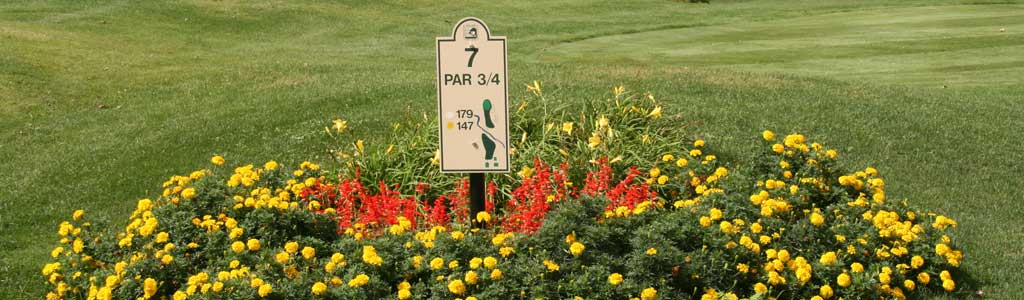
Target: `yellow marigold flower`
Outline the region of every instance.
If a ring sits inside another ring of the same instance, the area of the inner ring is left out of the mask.
[[[400,289],[397,294],[397,298],[400,300],[405,300],[410,299],[412,295],[410,291],[407,289]]]
[[[515,252],[514,248],[510,247],[503,247],[499,249],[499,252],[502,257],[507,257],[511,255],[511,254]]]
[[[773,132],[769,130],[766,130],[762,132],[762,138],[766,141],[771,141],[773,140],[775,136]]]
[[[365,285],[369,282],[370,278],[367,275],[363,274],[359,274],[347,283],[349,287],[361,287]]]
[[[824,265],[830,265],[836,262],[837,258],[836,253],[833,251],[829,251],[822,255],[822,256],[819,260],[820,263]]]
[[[570,252],[573,256],[577,256],[577,257],[582,254],[585,249],[585,246],[581,243],[577,242],[573,242],[570,247]]]
[[[261,247],[260,241],[257,239],[249,239],[246,244],[249,251],[258,251]]]
[[[719,296],[718,291],[712,288],[707,288],[701,298],[701,300],[715,300],[719,299]]]
[[[754,289],[755,293],[759,294],[763,294],[767,292],[768,290],[767,286],[764,284],[760,282],[759,282],[754,285]]]
[[[656,248],[650,247],[652,248],[648,248],[645,252],[646,255],[651,256],[656,255],[658,252]]]
[[[676,166],[681,168],[686,166],[688,164],[688,160],[687,160],[684,158],[679,158],[676,162]]]
[[[923,257],[916,255],[911,258],[911,264],[910,264],[912,268],[916,269],[920,267],[924,264],[924,260]]]
[[[169,255],[164,255],[161,259],[161,263],[165,265],[171,264],[173,261],[174,260],[173,256]]]
[[[285,244],[285,250],[290,254],[294,254],[299,251],[299,247],[298,243],[294,242],[289,242]]]
[[[742,263],[738,263],[736,266],[737,271],[741,272],[742,273],[748,273],[750,269],[749,270],[749,265]]]
[[[144,297],[148,299],[150,297],[154,295],[157,291],[157,281],[152,278],[146,278],[143,283],[143,285]]]
[[[641,299],[644,300],[653,300],[657,299],[657,290],[652,287],[648,287],[641,292]]]
[[[689,154],[693,157],[697,157],[701,155],[702,155],[702,151],[698,149],[692,149],[694,150],[690,150]]]
[[[947,292],[951,292],[955,290],[956,286],[954,281],[951,279],[947,280],[943,280],[942,282],[942,286]]]
[[[917,279],[919,283],[926,285],[930,282],[930,276],[929,274],[925,272],[922,272],[917,275]]]
[[[474,271],[468,271],[465,275],[465,282],[468,284],[473,285],[477,284],[478,278],[478,274]]]
[[[275,170],[279,167],[279,164],[275,161],[271,160],[271,161],[266,162],[264,166],[265,169],[270,171]]]
[[[482,265],[483,261],[484,260],[478,257],[475,257],[471,259],[469,263],[469,267],[471,270],[475,270],[479,268]]]
[[[909,280],[904,280],[904,287],[909,290],[911,291],[915,290],[916,286],[915,282],[912,280],[911,280],[907,279]]]
[[[550,260],[546,260],[546,258],[543,262],[549,272],[559,271],[560,270],[560,266],[556,263]]]
[[[76,238],[73,242],[72,248],[72,252],[77,253],[81,253],[84,249],[84,243],[82,239],[80,238]]]
[[[290,260],[290,255],[286,252],[280,252],[276,254],[275,259],[278,263],[282,264],[286,264],[291,261]]]
[[[60,268],[61,263],[59,262],[55,262],[50,264],[46,264],[42,270],[42,275],[47,276],[49,276],[56,271],[58,271]]]
[[[815,226],[820,226],[825,223],[824,222],[824,217],[820,214],[816,212],[815,212],[811,214],[810,219],[810,223]]]
[[[649,170],[649,174],[651,178],[655,178],[659,176],[661,174],[661,170],[658,168],[653,168]]]
[[[781,261],[784,263],[790,260],[790,254],[787,249],[783,249],[778,251],[776,257]]]
[[[751,232],[757,233],[761,233],[761,230],[765,228],[762,225],[761,227],[761,223],[754,223],[752,224],[751,225]]]
[[[452,281],[447,285],[449,291],[453,294],[457,295],[461,295],[466,292],[465,291],[465,286],[462,280],[458,279],[456,279]]]
[[[173,296],[173,300],[183,300],[187,299],[187,294],[184,294],[186,293],[180,291],[176,291]],[[98,296],[97,296],[98,299],[102,297]],[[109,294],[109,288],[108,290],[108,296]],[[109,299],[109,296],[106,298]]]
[[[264,282],[262,279],[258,278],[254,278],[250,280],[250,287],[257,288],[260,286],[261,286],[265,283]]]
[[[695,141],[694,140],[693,146],[697,148],[702,147],[705,145],[705,141],[703,139],[699,139]]]
[[[273,288],[269,283],[265,283],[261,285],[260,285],[258,289],[258,293],[260,297],[265,297],[273,292]]]
[[[837,158],[838,154],[836,150],[830,149],[826,151],[826,156],[831,159],[833,159]]]
[[[621,274],[617,273],[612,273],[612,274],[608,276],[608,283],[614,286],[616,286],[622,283],[623,281],[623,277]]]
[[[181,196],[186,199],[190,200],[195,198],[196,194],[196,192],[194,188],[187,188],[181,191]]]
[[[363,251],[362,258],[365,263],[372,265],[379,266],[383,263],[383,259],[378,255],[374,247],[370,245],[363,246]]]
[[[662,156],[662,161],[666,162],[671,161],[675,159],[674,155],[670,154],[666,154]]]
[[[84,215],[84,210],[80,209],[79,210],[75,210],[72,215],[72,217],[74,221],[78,221],[81,220]]]
[[[878,274],[878,278],[880,283],[885,284],[889,284],[891,280],[891,275],[888,273],[883,272]]]
[[[423,257],[419,255],[415,255],[417,256],[412,257],[412,262],[411,262],[414,269],[419,269],[422,263],[423,259]]]
[[[224,286],[223,282],[217,281],[212,285],[212,289],[213,291],[218,293],[222,291]]]
[[[482,223],[488,223],[491,221],[491,217],[489,213],[485,211],[480,211],[476,216],[476,218],[477,222]]]
[[[215,155],[211,158],[210,162],[215,165],[219,166],[224,164],[225,162],[225,158],[219,155]]]
[[[499,269],[493,269],[490,275],[490,278],[493,280],[499,280],[502,278],[503,274],[501,270]]]
[[[497,263],[497,259],[493,257],[489,256],[483,259],[484,268],[491,269],[493,270],[496,267]]]
[[[659,175],[657,182],[659,183],[657,184],[663,185],[667,183],[669,179],[669,177],[665,175],[661,175],[660,177]]]
[[[236,253],[240,253],[245,250],[246,247],[244,243],[239,241],[236,241],[232,243],[231,247],[232,251]]]
[[[464,233],[460,231],[454,231],[450,234],[453,240],[458,241],[462,240],[464,237]]]
[[[781,144],[775,143],[777,144],[773,144],[772,147],[773,152],[780,154],[784,152],[784,146]]]
[[[838,286],[843,287],[849,287],[851,283],[851,277],[846,273],[842,273],[837,276],[837,278],[836,282]]]
[[[455,269],[459,267],[459,263],[458,260],[453,260],[448,263],[448,268],[451,269]]]
[[[304,247],[301,252],[303,257],[307,259],[312,259],[316,256],[315,255],[316,252],[314,248],[310,247],[306,246],[308,247]]]
[[[851,269],[851,271],[855,273],[859,273],[864,271],[864,268],[862,264],[855,262],[850,265]]]
[[[819,294],[822,298],[827,299],[833,296],[834,292],[830,285],[826,285],[828,284],[821,286],[819,290]]]
[[[438,270],[444,267],[444,261],[441,257],[437,257],[433,259],[432,259],[429,264],[432,270]]]
[[[720,209],[714,208],[713,208],[709,210],[709,217],[710,217],[712,221],[716,221],[722,218],[723,217],[723,213]]]
[[[710,226],[712,221],[710,217],[706,216],[701,216],[699,219],[699,224],[703,227],[708,227]]]
[[[327,285],[321,282],[317,282],[313,284],[311,288],[311,292],[315,295],[321,295],[326,292],[327,288]]]
[[[809,265],[804,267],[797,269],[795,273],[797,278],[803,283],[804,283],[808,282],[811,278],[812,274],[812,271]]]

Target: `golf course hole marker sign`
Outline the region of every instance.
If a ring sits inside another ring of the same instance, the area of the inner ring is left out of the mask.
[[[441,173],[503,173],[509,171],[508,108],[507,89],[507,57],[505,37],[492,37],[487,25],[477,18],[470,17],[461,20],[456,24],[450,37],[437,37],[437,82]]]

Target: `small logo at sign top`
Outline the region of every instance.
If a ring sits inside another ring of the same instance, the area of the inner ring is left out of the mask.
[[[477,29],[474,25],[473,27],[470,27],[466,32],[465,38],[470,39],[474,39],[478,37]]]

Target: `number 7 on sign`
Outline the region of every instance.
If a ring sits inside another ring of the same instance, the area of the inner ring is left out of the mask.
[[[473,46],[468,47],[470,48],[465,48],[465,51],[469,52],[473,52],[470,55],[467,66],[469,67],[473,67],[473,63],[476,55],[478,53],[479,49]]]

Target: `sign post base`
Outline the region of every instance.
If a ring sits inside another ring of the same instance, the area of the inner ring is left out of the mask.
[[[485,173],[471,173],[470,176],[470,218],[474,228],[478,228],[483,227],[481,223],[477,221],[476,217],[479,212],[485,211],[485,205],[484,201],[485,193]]]

